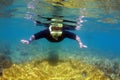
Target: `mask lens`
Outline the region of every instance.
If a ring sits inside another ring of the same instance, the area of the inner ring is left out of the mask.
[[[52,27],[52,29],[51,27],[52,31],[61,31],[61,27]]]

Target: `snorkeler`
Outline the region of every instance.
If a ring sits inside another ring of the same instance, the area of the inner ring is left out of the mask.
[[[48,41],[53,42],[59,42],[63,40],[65,38],[67,38],[72,39],[77,41],[81,49],[82,48],[87,48],[87,47],[85,44],[84,46],[79,37],[79,36],[71,32],[67,31],[66,30],[64,25],[63,27],[64,23],[63,25],[63,20],[55,18],[51,19],[51,21],[50,26],[48,25],[50,24],[46,24],[44,25],[49,26],[47,29],[46,29],[35,34],[31,36],[29,40],[22,39],[21,42],[24,44],[30,44],[32,41],[37,40],[42,38],[46,38]]]

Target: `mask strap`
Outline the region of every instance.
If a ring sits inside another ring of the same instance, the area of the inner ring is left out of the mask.
[[[52,28],[51,30],[52,26],[51,24],[49,27],[50,33],[52,30]]]

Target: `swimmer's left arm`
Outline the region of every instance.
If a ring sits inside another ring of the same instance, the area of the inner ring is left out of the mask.
[[[87,46],[85,44],[84,46],[80,39],[80,37],[76,35],[76,40],[78,43],[81,49],[82,48],[87,48]]]
[[[79,36],[73,33],[68,31],[64,31],[64,35],[68,38],[73,39],[77,41],[81,49],[82,48],[87,48],[87,46],[85,45],[83,45],[82,41],[81,41]]]

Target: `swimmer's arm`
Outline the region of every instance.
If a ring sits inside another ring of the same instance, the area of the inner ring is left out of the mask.
[[[36,36],[32,35],[29,40],[22,39],[21,42],[24,44],[30,44],[34,39],[35,41],[35,37]]]
[[[78,25],[70,25],[64,24],[63,30],[80,30],[80,26]]]
[[[24,44],[29,44],[33,41],[38,39],[45,38],[46,34],[50,33],[49,32],[47,28],[46,30],[41,31],[37,33],[36,33],[29,38],[29,40],[22,39],[21,42]]]
[[[85,44],[84,46],[80,39],[80,37],[76,35],[76,40],[78,43],[81,49],[82,48],[87,48],[87,46]]]
[[[87,46],[85,45],[83,45],[82,41],[81,41],[79,36],[71,32],[67,31],[63,31],[63,35],[66,35],[64,36],[70,39],[76,40],[78,43],[81,49],[82,48],[87,48]]]

